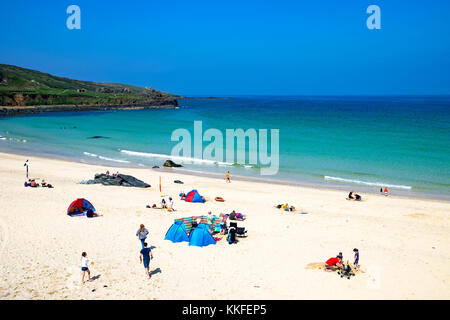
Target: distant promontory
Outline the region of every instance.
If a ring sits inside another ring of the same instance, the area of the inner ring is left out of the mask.
[[[103,83],[75,80],[63,77],[59,77],[33,70],[10,65],[0,64],[0,116],[7,116],[49,112],[69,112],[122,109],[167,108],[174,108],[178,106],[178,100],[184,97],[159,91],[152,88],[112,83]]]

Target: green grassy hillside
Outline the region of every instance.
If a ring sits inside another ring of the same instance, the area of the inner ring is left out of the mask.
[[[86,81],[75,80],[67,78],[59,77],[33,70],[21,68],[16,66],[0,64],[0,105],[7,106],[57,105],[129,105],[164,104],[182,97],[148,88],[140,87],[129,85],[110,83],[101,83]]]

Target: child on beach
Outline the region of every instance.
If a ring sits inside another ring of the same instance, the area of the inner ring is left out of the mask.
[[[88,274],[88,281],[90,282],[92,281],[90,277],[90,271],[88,267],[88,263],[87,254],[88,253],[84,252],[82,254],[81,262],[82,280],[82,284],[86,283],[85,282],[84,279],[86,271]]]
[[[170,212],[175,211],[173,208],[173,200],[170,196],[169,199],[169,204],[167,206],[168,211]]]
[[[144,262],[143,263],[146,270],[146,274],[150,280],[151,276],[149,270],[149,268],[150,260],[154,258],[153,257],[151,249],[146,246],[149,244],[145,243],[144,242],[143,248],[140,252],[140,263]]]
[[[142,250],[144,248],[144,244],[148,234],[149,234],[149,232],[142,223],[140,226],[140,227],[136,233],[136,236],[138,236],[140,241],[141,241],[142,246]]]
[[[356,248],[353,249],[354,255],[354,262],[353,264],[357,270],[359,267],[359,250]]]

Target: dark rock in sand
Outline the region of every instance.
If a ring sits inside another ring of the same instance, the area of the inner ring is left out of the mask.
[[[94,180],[90,180],[85,183],[88,184],[92,184],[113,185],[120,186],[133,187],[146,188],[151,187],[150,185],[144,182],[129,175],[120,174],[116,177],[109,175],[108,177],[106,174],[102,173],[100,174],[96,174]]]
[[[181,164],[177,164],[171,160],[166,160],[163,165],[165,167],[182,167],[182,165]]]

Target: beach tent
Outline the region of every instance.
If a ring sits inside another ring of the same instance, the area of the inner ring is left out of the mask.
[[[192,246],[197,246],[201,247],[210,245],[211,244],[216,244],[216,242],[208,230],[208,225],[204,224],[200,224],[193,230],[192,230],[189,236],[189,245]]]
[[[176,242],[189,241],[189,239],[183,222],[182,221],[178,221],[173,224],[167,232],[165,236],[164,240],[169,240],[175,243]]]
[[[198,190],[191,190],[186,196],[185,201],[187,202],[191,202],[196,203],[194,202],[199,202],[203,203],[204,202],[202,197],[201,196],[197,191]]]
[[[78,212],[79,213],[83,212],[85,210],[91,209],[94,213],[95,211],[95,209],[93,205],[87,200],[83,198],[79,198],[71,203],[69,207],[68,208],[67,213],[69,216],[72,210],[72,213]]]

